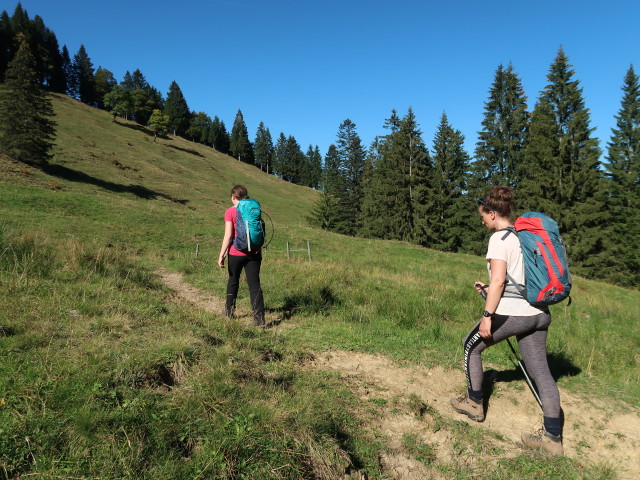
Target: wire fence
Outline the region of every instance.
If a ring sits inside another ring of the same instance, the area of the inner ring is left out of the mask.
[[[271,247],[263,249],[263,254],[268,253],[286,253],[287,259],[291,259],[293,253],[305,252],[308,259],[310,262],[312,259],[311,246],[310,241],[306,240],[306,248],[292,248],[290,242],[286,242],[284,249],[275,249]],[[196,244],[195,249],[195,257],[197,258],[201,254],[200,249],[200,244]]]

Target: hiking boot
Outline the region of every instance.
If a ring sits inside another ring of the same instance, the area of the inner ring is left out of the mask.
[[[555,436],[547,432],[543,428],[534,434],[523,433],[521,437],[522,442],[525,446],[536,449],[541,449],[554,456],[563,456],[563,446],[561,436]]]
[[[452,407],[455,411],[466,415],[474,421],[481,422],[485,420],[483,405],[482,401],[478,402],[471,398],[467,395],[460,397],[453,397],[450,402]]]

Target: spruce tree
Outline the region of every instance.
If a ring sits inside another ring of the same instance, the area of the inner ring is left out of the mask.
[[[252,164],[254,163],[253,156],[253,147],[249,139],[248,132],[241,110],[239,109],[236,115],[230,137],[230,153],[238,160],[247,163]]]
[[[189,127],[191,118],[191,114],[186,101],[177,82],[173,81],[170,85],[165,104],[165,114],[169,115],[170,119],[170,129],[173,133],[174,136],[183,136]]]
[[[85,49],[84,45],[81,45],[73,60],[73,72],[75,84],[77,91],[76,99],[88,105],[93,106],[97,106],[97,95],[93,65]]]
[[[285,155],[287,167],[287,173],[282,178],[292,183],[303,185],[306,177],[305,161],[305,157],[298,142],[297,141],[294,136],[290,135],[287,139],[285,149]]]
[[[529,125],[529,115],[527,111],[527,102],[521,82],[511,63],[505,70],[501,64],[497,69],[488,100],[485,104],[484,117],[475,152],[475,161],[473,165],[476,195],[480,197],[479,191],[487,186],[506,185],[514,187],[518,184],[517,167],[522,161],[526,144]]]
[[[8,65],[4,87],[0,91],[0,148],[1,152],[21,162],[42,166],[47,165],[55,134],[55,124],[52,118],[54,114],[51,102],[41,86],[33,55],[31,53],[27,40],[23,37],[19,37],[20,45],[13,59]]]
[[[77,94],[77,88],[73,68],[73,64],[70,57],[69,52],[65,44],[61,52],[62,68],[64,73],[65,79],[65,85],[66,89],[64,93],[65,93],[71,97],[75,98]]]
[[[254,155],[256,166],[267,173],[271,172],[273,168],[274,148],[272,138],[269,129],[265,127],[264,123],[260,121],[256,134],[254,145]]]
[[[370,238],[385,238],[386,233],[385,222],[389,213],[386,209],[382,195],[382,184],[385,179],[381,173],[380,164],[382,160],[381,148],[382,144],[380,137],[376,137],[370,146],[363,170],[362,185],[361,220],[359,235]]]
[[[318,210],[323,212],[330,220],[329,224],[326,228],[339,233],[350,234],[352,230],[352,220],[349,216],[349,212],[343,207],[348,197],[346,176],[343,175],[341,159],[336,145],[332,144],[329,147],[324,160],[323,178],[322,182],[324,195],[319,200]]]
[[[568,252],[574,272],[588,276],[595,276],[607,264],[607,205],[602,171],[600,169],[598,139],[591,136],[594,130],[590,126],[590,112],[585,106],[579,81],[574,80],[574,72],[564,52],[560,49],[547,75],[549,83],[542,92],[533,114],[531,126],[531,140],[526,147],[518,196],[520,207],[529,210],[541,210],[541,204],[548,208],[547,213],[558,221],[563,237],[568,244]],[[541,133],[552,136],[546,139],[541,138]]]
[[[13,47],[12,43],[14,37],[11,28],[11,19],[7,11],[4,9],[0,15],[0,81],[4,80],[7,67],[13,56]]]
[[[339,220],[339,201],[330,194],[323,190],[313,206],[311,214],[307,219],[310,225],[315,226],[330,231],[335,231]]]
[[[467,193],[467,174],[470,163],[470,158],[464,148],[464,137],[460,131],[453,128],[449,122],[447,116],[443,112],[433,143],[433,155],[434,173],[432,177],[432,193],[429,204],[427,215],[430,220],[430,230],[433,241],[432,247],[439,250],[455,252],[469,248],[468,244],[474,239],[476,231],[481,229],[472,230],[472,216],[476,217],[476,204],[470,201]]]
[[[626,74],[622,88],[623,94],[620,110],[616,116],[616,128],[612,128],[612,135],[609,143],[605,166],[609,180],[609,196],[611,207],[615,242],[613,242],[610,255],[615,268],[608,269],[607,279],[623,284],[636,287],[640,285],[640,88],[639,79],[631,65]]]
[[[212,147],[224,154],[229,154],[229,136],[226,129],[224,122],[220,120],[216,115],[211,124],[209,133],[208,140]]]
[[[274,150],[273,173],[281,178],[288,174],[287,169],[288,169],[286,155],[286,149],[287,139],[284,133],[281,131],[275,145]]]
[[[316,189],[320,188],[321,183],[322,171],[322,156],[318,145],[316,145],[310,158],[310,162],[309,166],[310,172],[310,178],[309,187]]]
[[[337,137],[336,147],[340,164],[340,173],[344,176],[346,190],[344,196],[341,201],[345,217],[351,219],[351,221],[343,224],[345,231],[341,233],[353,235],[358,231],[360,223],[360,205],[362,200],[361,189],[362,176],[365,160],[366,153],[361,143],[361,140],[356,130],[356,124],[349,119],[347,119],[340,125]]]

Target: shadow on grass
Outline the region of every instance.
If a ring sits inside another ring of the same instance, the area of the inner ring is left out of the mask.
[[[492,370],[485,371],[482,388],[484,396],[488,399],[491,395],[494,383],[501,382],[525,381],[525,377],[517,362],[513,369],[500,371]],[[550,371],[555,381],[566,376],[576,376],[583,371],[571,362],[571,360],[561,353],[552,352],[547,354]]]
[[[47,174],[70,181],[89,184],[97,186],[106,190],[118,193],[130,193],[142,199],[151,200],[162,198],[184,205],[188,204],[190,200],[182,199],[177,199],[169,195],[149,189],[141,185],[124,185],[100,179],[87,174],[83,172],[60,165],[46,165],[42,170]]]
[[[285,297],[282,308],[267,308],[266,311],[277,315],[278,319],[272,322],[267,326],[271,327],[276,326],[296,315],[322,314],[327,312],[336,305],[341,304],[329,286],[322,286],[299,292],[294,293]]]
[[[194,155],[203,158],[205,156],[195,150],[187,149],[173,145],[171,145],[165,144],[166,147],[170,148],[186,153]]]
[[[155,136],[154,135],[153,131],[146,127],[140,124],[134,123],[124,123],[116,122],[119,126],[123,126],[146,134],[151,137]]]

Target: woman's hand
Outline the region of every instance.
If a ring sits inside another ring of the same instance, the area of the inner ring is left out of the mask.
[[[492,322],[492,318],[490,317],[483,317],[480,323],[479,328],[479,333],[482,338],[486,339],[490,339],[492,336],[491,330]]]
[[[221,255],[218,260],[218,265],[220,268],[224,268],[225,259],[226,255],[223,256]]]
[[[479,294],[482,295],[483,295],[483,290],[487,288],[487,284],[482,283],[484,282],[477,281],[474,283],[474,287]]]

